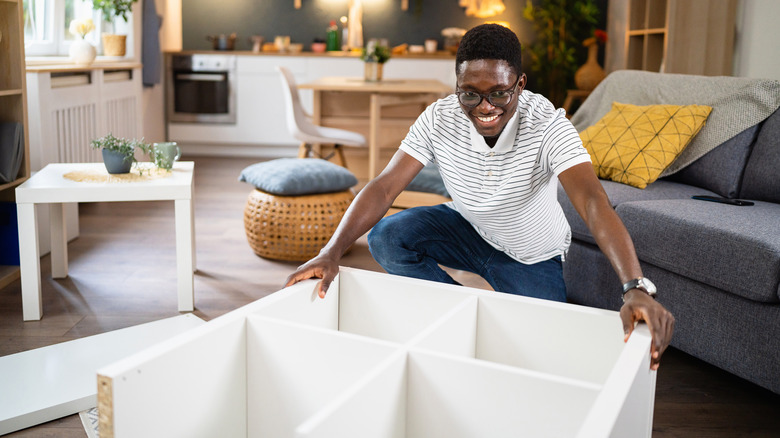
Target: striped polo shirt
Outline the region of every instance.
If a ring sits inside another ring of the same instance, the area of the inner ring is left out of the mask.
[[[527,264],[537,263],[559,255],[564,256],[571,242],[571,230],[557,201],[557,174],[577,164],[591,161],[575,129],[565,116],[565,110],[557,109],[543,96],[524,90],[519,97],[517,111],[501,133],[495,146],[490,148],[461,109],[455,93],[430,105],[416,121],[399,148],[425,165],[433,162],[438,165],[443,181],[453,200],[447,205],[460,213],[489,244],[518,261]]]

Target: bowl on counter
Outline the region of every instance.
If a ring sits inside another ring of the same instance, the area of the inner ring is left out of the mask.
[[[311,45],[311,51],[315,53],[323,53],[327,50],[326,49],[327,46],[325,42],[313,42]]]
[[[301,43],[290,43],[288,47],[289,52],[295,54],[302,52],[303,48],[303,44]]]

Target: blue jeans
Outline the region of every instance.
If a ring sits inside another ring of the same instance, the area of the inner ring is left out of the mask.
[[[564,302],[566,301],[566,291],[562,273],[562,262],[560,256],[531,265],[520,263],[486,242],[458,212],[444,205],[427,207],[414,207],[384,218],[372,229],[368,236],[369,249],[373,257],[388,273],[452,284],[459,284],[438,265],[475,273],[481,276],[497,291]]]

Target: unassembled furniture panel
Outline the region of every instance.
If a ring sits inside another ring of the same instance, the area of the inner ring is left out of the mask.
[[[393,276],[343,267],[324,300],[316,297],[313,280],[297,284],[227,314],[189,332],[99,370],[100,437],[164,436],[169,437],[433,437],[515,436],[554,437],[650,437],[656,374],[649,369],[650,335],[642,324],[625,344],[620,319],[615,312]]]
[[[97,402],[96,370],[157,343],[206,323],[193,314],[185,314],[148,323],[0,357],[0,435],[33,426],[95,407]]]

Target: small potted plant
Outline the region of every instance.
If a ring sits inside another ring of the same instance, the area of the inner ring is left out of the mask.
[[[150,153],[150,145],[145,143],[141,140],[117,138],[110,133],[103,137],[91,141],[91,146],[95,149],[101,149],[103,160],[109,174],[116,174],[129,173],[132,166],[136,161],[135,154],[136,149],[139,149],[146,154]]]
[[[382,45],[375,39],[371,39],[363,49],[361,56],[361,60],[363,60],[365,65],[365,81],[380,81],[382,77],[383,64],[390,59],[390,49],[386,45]]]
[[[93,9],[101,12],[104,21],[112,24],[112,31],[116,32],[115,19],[122,18],[127,24],[128,20],[128,16],[132,11],[132,5],[138,0],[93,0]],[[105,32],[102,34],[103,48],[103,52],[105,56],[125,56],[126,48],[126,35]]]

